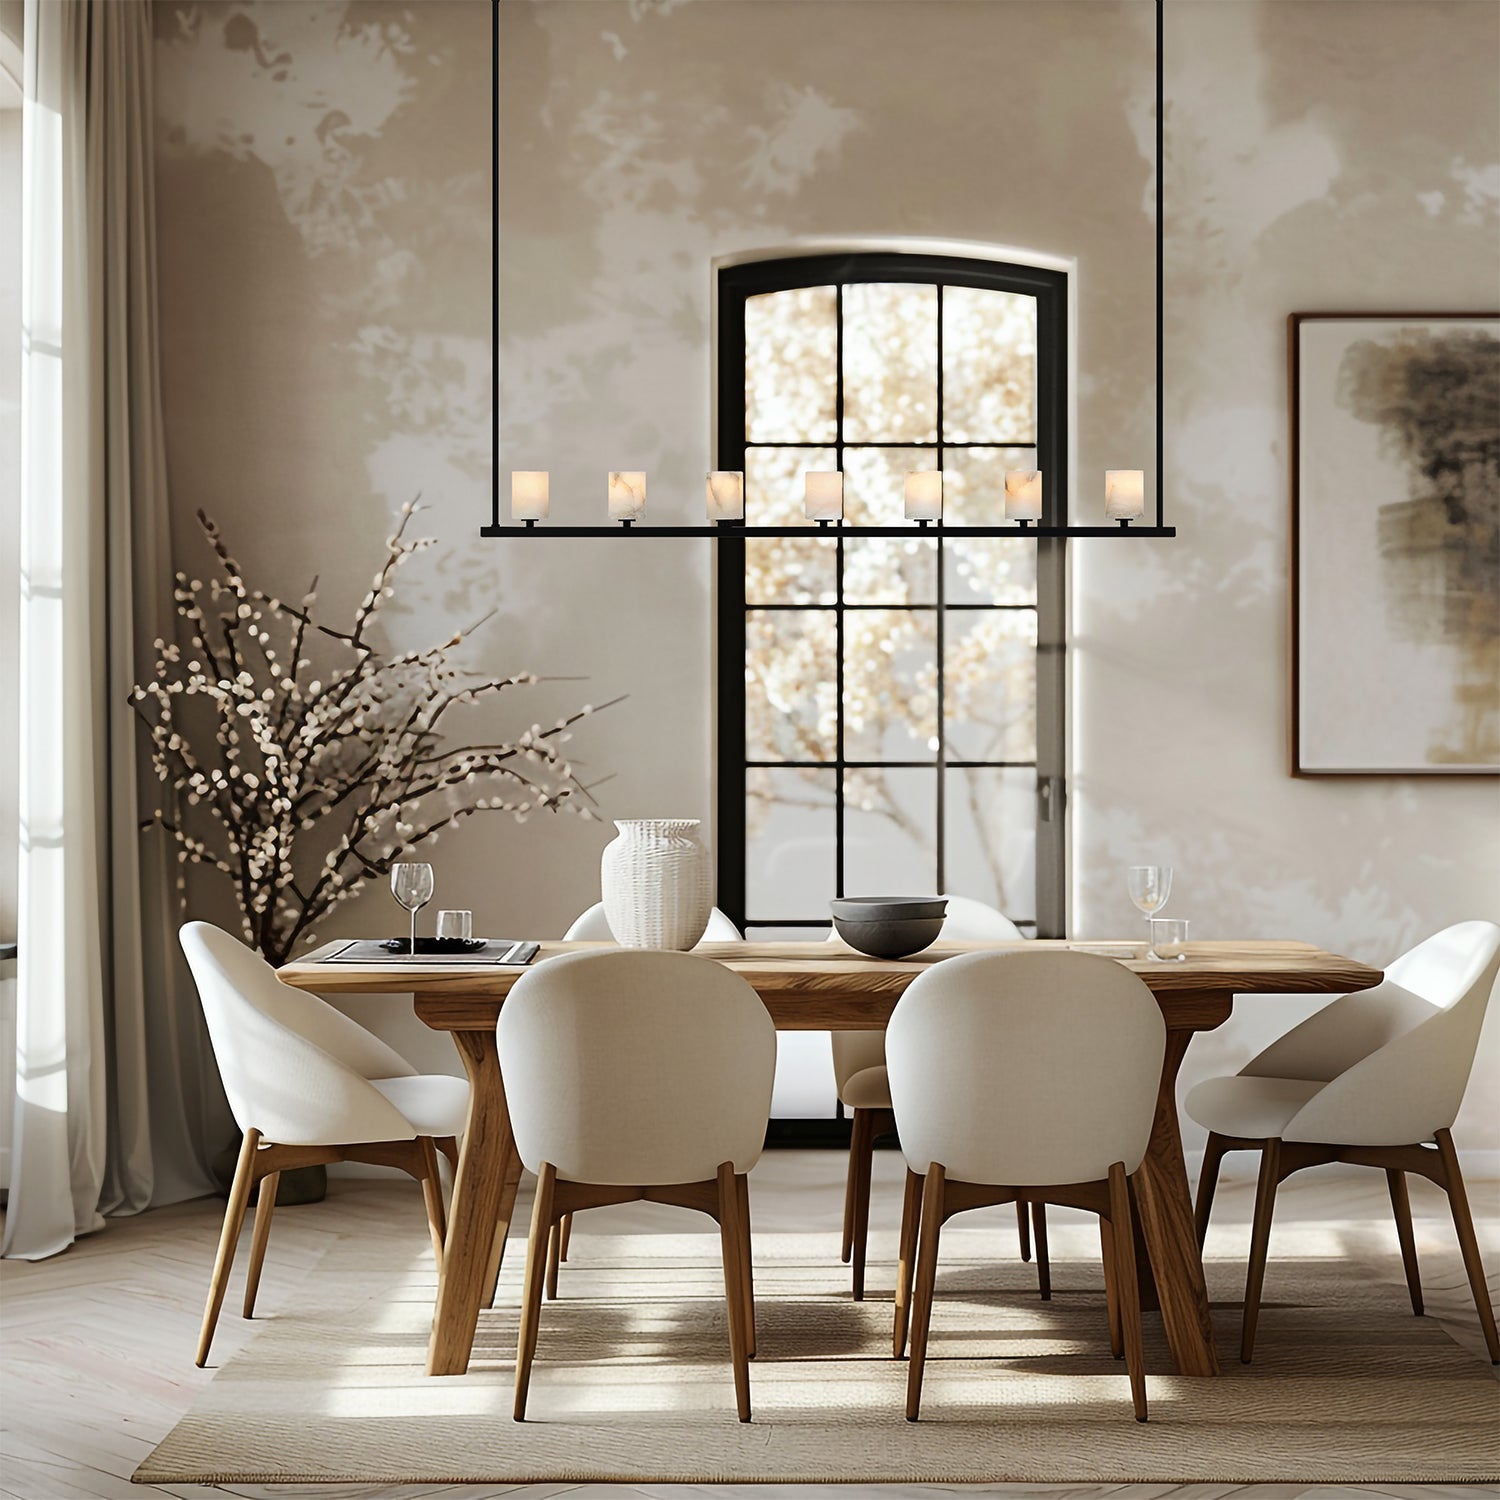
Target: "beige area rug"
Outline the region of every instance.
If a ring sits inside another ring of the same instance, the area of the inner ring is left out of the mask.
[[[1500,1477],[1500,1390],[1489,1367],[1458,1347],[1432,1320],[1411,1317],[1403,1289],[1326,1248],[1290,1242],[1270,1268],[1255,1365],[1237,1363],[1239,1261],[1210,1265],[1225,1376],[1213,1380],[1149,1374],[1150,1423],[1133,1421],[1123,1364],[1110,1358],[1095,1231],[1082,1225],[1054,1228],[1054,1301],[1037,1300],[1034,1268],[1016,1261],[1014,1234],[952,1226],[946,1231],[921,1423],[902,1419],[906,1366],[889,1358],[891,1267],[872,1263],[873,1301],[854,1305],[833,1237],[761,1234],[756,1241],[760,1357],[750,1366],[754,1423],[735,1421],[716,1235],[574,1236],[559,1301],[545,1306],[526,1424],[510,1419],[521,1253],[513,1244],[495,1310],[484,1313],[469,1375],[429,1380],[422,1372],[435,1280],[424,1240],[341,1243],[309,1278],[294,1305],[278,1310],[132,1477],[150,1483],[644,1481],[667,1482],[1493,1481]],[[1169,1369],[1158,1320],[1147,1316],[1147,1371]]]

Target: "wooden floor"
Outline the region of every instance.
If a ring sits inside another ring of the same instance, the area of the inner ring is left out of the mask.
[[[524,1492],[529,1497],[611,1489],[611,1500],[630,1500],[630,1491],[606,1486],[132,1486],[127,1477],[190,1405],[217,1368],[257,1330],[238,1316],[247,1233],[207,1371],[194,1368],[192,1355],[222,1209],[217,1200],[201,1201],[113,1222],[52,1261],[0,1263],[0,1422],[3,1426],[0,1495],[19,1500],[75,1500],[96,1497],[317,1494],[407,1500],[430,1496],[464,1500]],[[278,1211],[258,1303],[258,1314],[270,1318],[339,1235],[381,1237],[398,1215],[422,1218],[421,1188],[407,1181],[335,1180],[324,1204]],[[1350,1275],[1358,1275],[1360,1256],[1399,1254],[1382,1174],[1334,1168],[1293,1177],[1278,1195],[1277,1223],[1326,1226],[1329,1253],[1350,1256]],[[752,1177],[757,1230],[838,1229],[843,1203],[843,1157],[833,1152],[768,1152]],[[1210,1253],[1243,1255],[1254,1182],[1226,1176],[1216,1201]],[[1469,1188],[1493,1293],[1500,1296],[1500,1183],[1472,1182]],[[1461,1284],[1430,1288],[1429,1309],[1478,1360],[1484,1357],[1478,1326]],[[1440,1193],[1415,1179],[1410,1188],[1419,1249],[1451,1250],[1454,1234]],[[899,1214],[901,1162],[896,1152],[878,1152],[871,1219],[875,1233],[893,1234]],[[685,1227],[681,1211],[640,1204],[596,1211],[599,1230],[668,1232]],[[1233,1487],[1201,1486],[1053,1486],[1046,1494],[1094,1500],[1127,1487],[1141,1499],[1218,1500]],[[1269,1500],[1341,1493],[1328,1487],[1267,1486]],[[787,1500],[819,1500],[809,1486],[787,1487]],[[1010,1496],[1041,1492],[1024,1486],[995,1486]],[[638,1492],[652,1495],[694,1487],[648,1486]],[[1409,1494],[1419,1487],[1392,1487],[1370,1493]],[[911,1487],[884,1487],[882,1495],[899,1496]],[[742,1496],[768,1500],[753,1486]]]

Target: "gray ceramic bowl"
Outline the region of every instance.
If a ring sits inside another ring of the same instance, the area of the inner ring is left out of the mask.
[[[943,918],[946,914],[946,898],[936,897],[900,896],[896,897],[849,897],[832,900],[829,904],[832,916],[850,921],[861,922],[900,920],[918,918]]]
[[[942,917],[894,919],[886,921],[858,922],[835,917],[832,922],[839,935],[851,948],[872,957],[894,959],[910,956],[930,946],[940,934],[943,923]]]

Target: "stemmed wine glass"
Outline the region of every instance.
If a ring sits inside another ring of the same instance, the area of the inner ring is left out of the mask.
[[[1127,877],[1129,895],[1134,905],[1146,916],[1148,923],[1148,944],[1150,931],[1150,918],[1164,907],[1170,894],[1173,873],[1171,867],[1161,866],[1137,866],[1128,868]]]
[[[434,878],[432,866],[427,863],[396,863],[391,868],[391,887],[393,896],[410,914],[410,954],[415,957],[416,925],[417,912],[431,900],[434,890]]]

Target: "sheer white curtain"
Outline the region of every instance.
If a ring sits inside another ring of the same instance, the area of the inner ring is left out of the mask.
[[[170,634],[171,576],[158,370],[152,161],[151,22],[148,0],[27,0],[25,18],[21,561],[21,763],[17,1099],[4,1254],[33,1259],[55,1253],[114,1213],[210,1192],[209,1157],[230,1129],[194,994],[181,972],[164,850],[138,831],[142,787],[126,693],[154,638]]]

